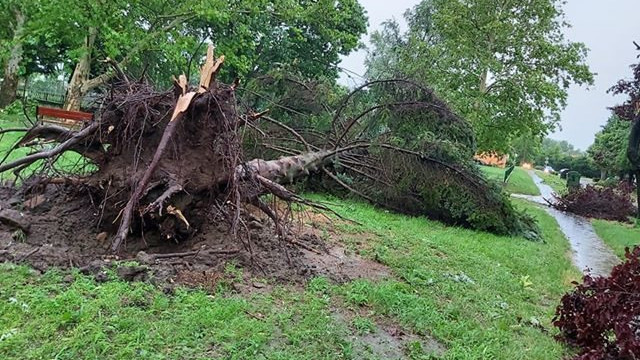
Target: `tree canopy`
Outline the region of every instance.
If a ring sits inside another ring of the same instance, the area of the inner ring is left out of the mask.
[[[595,136],[594,144],[588,149],[588,153],[598,167],[605,173],[619,174],[631,171],[631,166],[626,155],[631,124],[629,121],[622,120],[617,115],[612,115],[607,122]]]
[[[363,8],[356,0],[322,1],[287,0],[269,1],[224,0],[183,2],[173,1],[102,1],[52,0],[38,3],[37,8],[40,14],[28,32],[29,36],[56,39],[67,46],[62,59],[73,72],[69,85],[68,102],[76,101],[66,107],[76,108],[80,105],[77,99],[113,78],[115,73],[108,64],[100,62],[107,59],[128,72],[139,76],[143,73],[160,85],[170,85],[171,76],[179,68],[187,74],[194,74],[207,48],[201,45],[206,41],[214,42],[218,52],[229,57],[223,78],[230,79],[237,77],[247,79],[277,68],[294,69],[306,77],[312,78],[325,77],[336,80],[339,56],[347,54],[359,46],[359,38],[366,30],[366,18]]]
[[[2,68],[2,81],[0,85],[0,109],[15,100],[19,77],[26,74],[39,73],[52,73],[62,59],[62,55],[66,50],[66,44],[62,42],[52,33],[38,31],[39,20],[43,15],[41,2],[36,0],[15,1],[11,0],[0,3],[0,22],[5,25],[0,30],[0,64]]]
[[[460,113],[473,123],[478,142],[478,150],[508,153],[512,140],[524,135],[540,136],[552,131],[559,120],[560,113],[566,104],[568,86],[572,84],[591,84],[593,76],[585,62],[587,49],[584,44],[567,41],[562,32],[567,26],[559,0],[510,1],[486,0],[425,0],[405,14],[410,29],[402,35],[393,20],[385,23],[382,30],[372,37],[373,46],[368,59],[368,76],[375,78],[392,75],[421,79],[430,85]]]

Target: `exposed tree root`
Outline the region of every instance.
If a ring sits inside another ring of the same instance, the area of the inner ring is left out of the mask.
[[[327,178],[348,191],[381,206],[400,211],[399,203],[418,203],[423,200],[417,189],[412,188],[401,194],[392,194],[399,200],[391,204],[384,190],[400,182],[409,174],[440,171],[453,174],[480,195],[486,185],[481,177],[469,173],[455,165],[391,144],[385,131],[373,131],[365,121],[382,110],[407,108],[419,111],[433,111],[439,116],[463,123],[442,104],[433,100],[430,91],[406,80],[395,80],[413,88],[425,99],[389,103],[375,106],[343,119],[341,114],[354,94],[349,94],[336,113],[331,133],[323,134],[311,129],[298,129],[266,116],[267,110],[238,113],[236,95],[237,83],[227,86],[216,81],[216,75],[223,65],[224,57],[216,59],[210,46],[196,88],[190,88],[185,75],[178,76],[172,92],[157,93],[145,82],[132,82],[116,67],[123,84],[115,86],[105,107],[86,128],[76,131],[60,127],[38,125],[27,131],[16,147],[41,142],[52,142],[58,145],[5,164],[0,163],[0,171],[21,171],[40,160],[47,160],[38,174],[46,183],[80,187],[82,196],[89,196],[100,214],[97,226],[103,232],[112,235],[111,250],[117,253],[131,234],[140,239],[155,235],[175,241],[187,240],[206,223],[224,221],[228,223],[231,233],[250,250],[251,244],[243,235],[246,225],[242,213],[245,204],[255,205],[271,219],[281,237],[310,251],[318,250],[289,238],[285,229],[288,216],[282,216],[262,199],[264,195],[270,195],[289,203],[299,203],[330,211],[327,207],[307,200],[284,186],[312,176]],[[96,169],[83,178],[76,175],[62,176],[51,165],[67,150],[83,154]],[[288,155],[274,160],[258,158],[246,161],[243,151],[243,130],[261,133],[266,147]],[[278,128],[275,135],[259,129],[261,123]],[[367,86],[386,85],[394,82],[390,80],[370,83],[355,91],[363,91]],[[181,257],[195,255],[190,253],[167,254],[166,257]],[[25,129],[6,129],[4,131],[21,131]],[[348,183],[346,176],[357,183]]]

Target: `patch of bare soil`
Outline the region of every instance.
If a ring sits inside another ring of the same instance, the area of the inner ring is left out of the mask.
[[[97,280],[106,279],[105,267],[116,268],[116,273],[124,280],[151,280],[163,283],[174,283],[213,289],[219,282],[229,280],[225,269],[230,263],[243,270],[243,292],[264,291],[267,286],[252,279],[267,278],[270,282],[291,283],[304,282],[307,278],[318,275],[326,276],[335,281],[342,282],[357,278],[378,279],[391,276],[391,271],[381,264],[353,255],[348,255],[337,241],[326,242],[318,236],[318,230],[301,222],[291,228],[296,235],[287,241],[275,236],[274,225],[269,218],[248,213],[246,233],[242,240],[230,235],[227,223],[213,211],[199,211],[203,216],[192,220],[198,226],[195,234],[186,240],[180,241],[149,235],[138,238],[131,236],[117,255],[112,254],[108,232],[117,224],[104,224],[103,209],[86,194],[78,196],[83,190],[80,186],[49,185],[35,194],[25,194],[12,188],[0,188],[0,261],[28,263],[37,270],[43,271],[51,267],[78,267],[85,273],[96,275]],[[140,265],[122,265],[123,260],[134,260]]]
[[[412,352],[415,352],[418,348],[421,353],[437,358],[443,356],[446,351],[446,347],[434,338],[428,335],[419,335],[404,329],[399,325],[387,319],[374,319],[374,328],[363,331],[353,328],[353,321],[357,314],[341,307],[336,309],[332,314],[335,320],[346,325],[351,330],[352,334],[350,339],[354,344],[354,358],[404,359]]]
[[[393,276],[392,275],[389,268],[375,261],[363,258],[357,255],[347,254],[344,248],[338,245],[334,245],[324,252],[318,253],[304,250],[305,261],[311,268],[316,269],[317,273],[324,275],[337,282],[344,282],[356,279],[368,279],[377,280]],[[304,234],[301,238],[311,238],[313,235]]]

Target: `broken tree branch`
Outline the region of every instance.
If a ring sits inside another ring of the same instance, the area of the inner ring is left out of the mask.
[[[100,127],[98,123],[93,123],[82,130],[76,133],[69,139],[60,144],[51,150],[39,152],[19,159],[7,164],[0,166],[0,173],[25,164],[30,164],[38,160],[52,157],[65,151],[84,140]]]
[[[177,103],[172,118],[167,125],[160,142],[157,148],[152,161],[146,170],[142,178],[135,186],[132,194],[122,212],[122,217],[119,228],[112,242],[112,251],[117,251],[122,243],[127,237],[131,223],[134,209],[138,204],[142,194],[145,190],[159,163],[166,150],[168,144],[175,133],[177,125],[184,116],[184,112],[195,94],[194,92],[181,96]]]
[[[159,215],[162,216],[162,208],[165,201],[175,194],[183,190],[182,186],[178,184],[174,184],[168,188],[152,203],[147,206],[141,213],[143,215],[156,210],[159,210]]]

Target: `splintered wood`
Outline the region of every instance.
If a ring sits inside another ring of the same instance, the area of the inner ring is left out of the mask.
[[[203,93],[209,89],[210,85],[215,79],[215,77],[225,59],[224,54],[218,59],[214,61],[214,46],[210,44],[207,51],[207,55],[206,60],[204,64],[201,69],[199,87],[197,91],[199,93]]]

